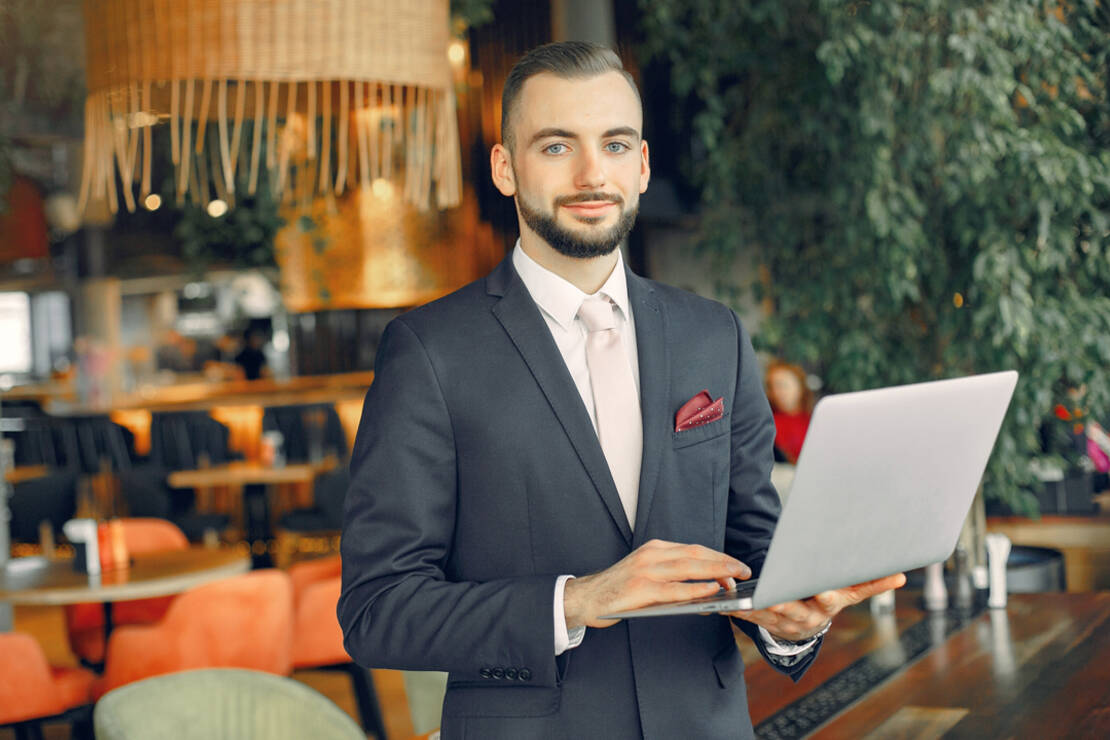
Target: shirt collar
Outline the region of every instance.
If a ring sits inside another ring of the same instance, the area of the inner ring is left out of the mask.
[[[589,296],[567,280],[539,264],[524,252],[518,239],[512,255],[513,265],[537,305],[565,330],[569,330],[573,324],[582,301]],[[608,296],[619,309],[627,321],[630,316],[627,283],[621,250],[617,249],[618,259],[609,277],[596,294]]]

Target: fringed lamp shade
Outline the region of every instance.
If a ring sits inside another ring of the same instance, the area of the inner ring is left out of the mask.
[[[168,122],[176,197],[206,199],[210,190],[234,205],[237,177],[253,195],[262,169],[268,170],[267,183],[285,200],[311,201],[314,196],[336,194],[357,186],[367,190],[382,180],[418,209],[454,207],[460,200],[461,179],[455,106],[448,58],[449,0],[85,0],[87,67],[86,142],[80,206],[104,198],[115,213],[120,195],[129,211],[152,190],[152,127]]]

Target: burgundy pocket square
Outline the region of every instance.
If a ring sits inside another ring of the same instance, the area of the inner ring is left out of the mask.
[[[719,420],[723,417],[723,397],[713,400],[707,390],[703,390],[680,407],[675,416],[675,432],[681,432]]]

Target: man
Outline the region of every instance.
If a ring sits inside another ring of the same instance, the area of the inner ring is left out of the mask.
[[[348,652],[363,666],[450,671],[442,725],[445,738],[750,738],[741,660],[728,619],[714,615],[607,621],[601,615],[654,603],[706,596],[728,581],[759,572],[780,507],[769,481],[774,430],[749,338],[730,309],[627,272],[617,247],[631,227],[650,173],[638,91],[614,53],[589,43],[559,43],[532,50],[511,71],[503,95],[502,142],[490,153],[494,183],[517,204],[521,237],[514,251],[490,276],[395,320],[384,334],[353,454],[343,539],[343,588],[338,610]],[[731,615],[777,668],[796,679],[813,660],[822,631],[841,608],[901,582],[888,579],[765,610]],[[696,399],[704,388],[722,403],[702,410]]]

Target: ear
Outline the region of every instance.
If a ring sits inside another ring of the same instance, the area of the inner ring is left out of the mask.
[[[510,153],[502,144],[495,144],[491,150],[491,178],[496,188],[504,195],[508,197],[514,196],[516,192],[515,175],[512,165]]]
[[[649,146],[646,140],[641,140],[641,168],[639,192],[641,193],[645,192],[648,186],[650,179]]]

